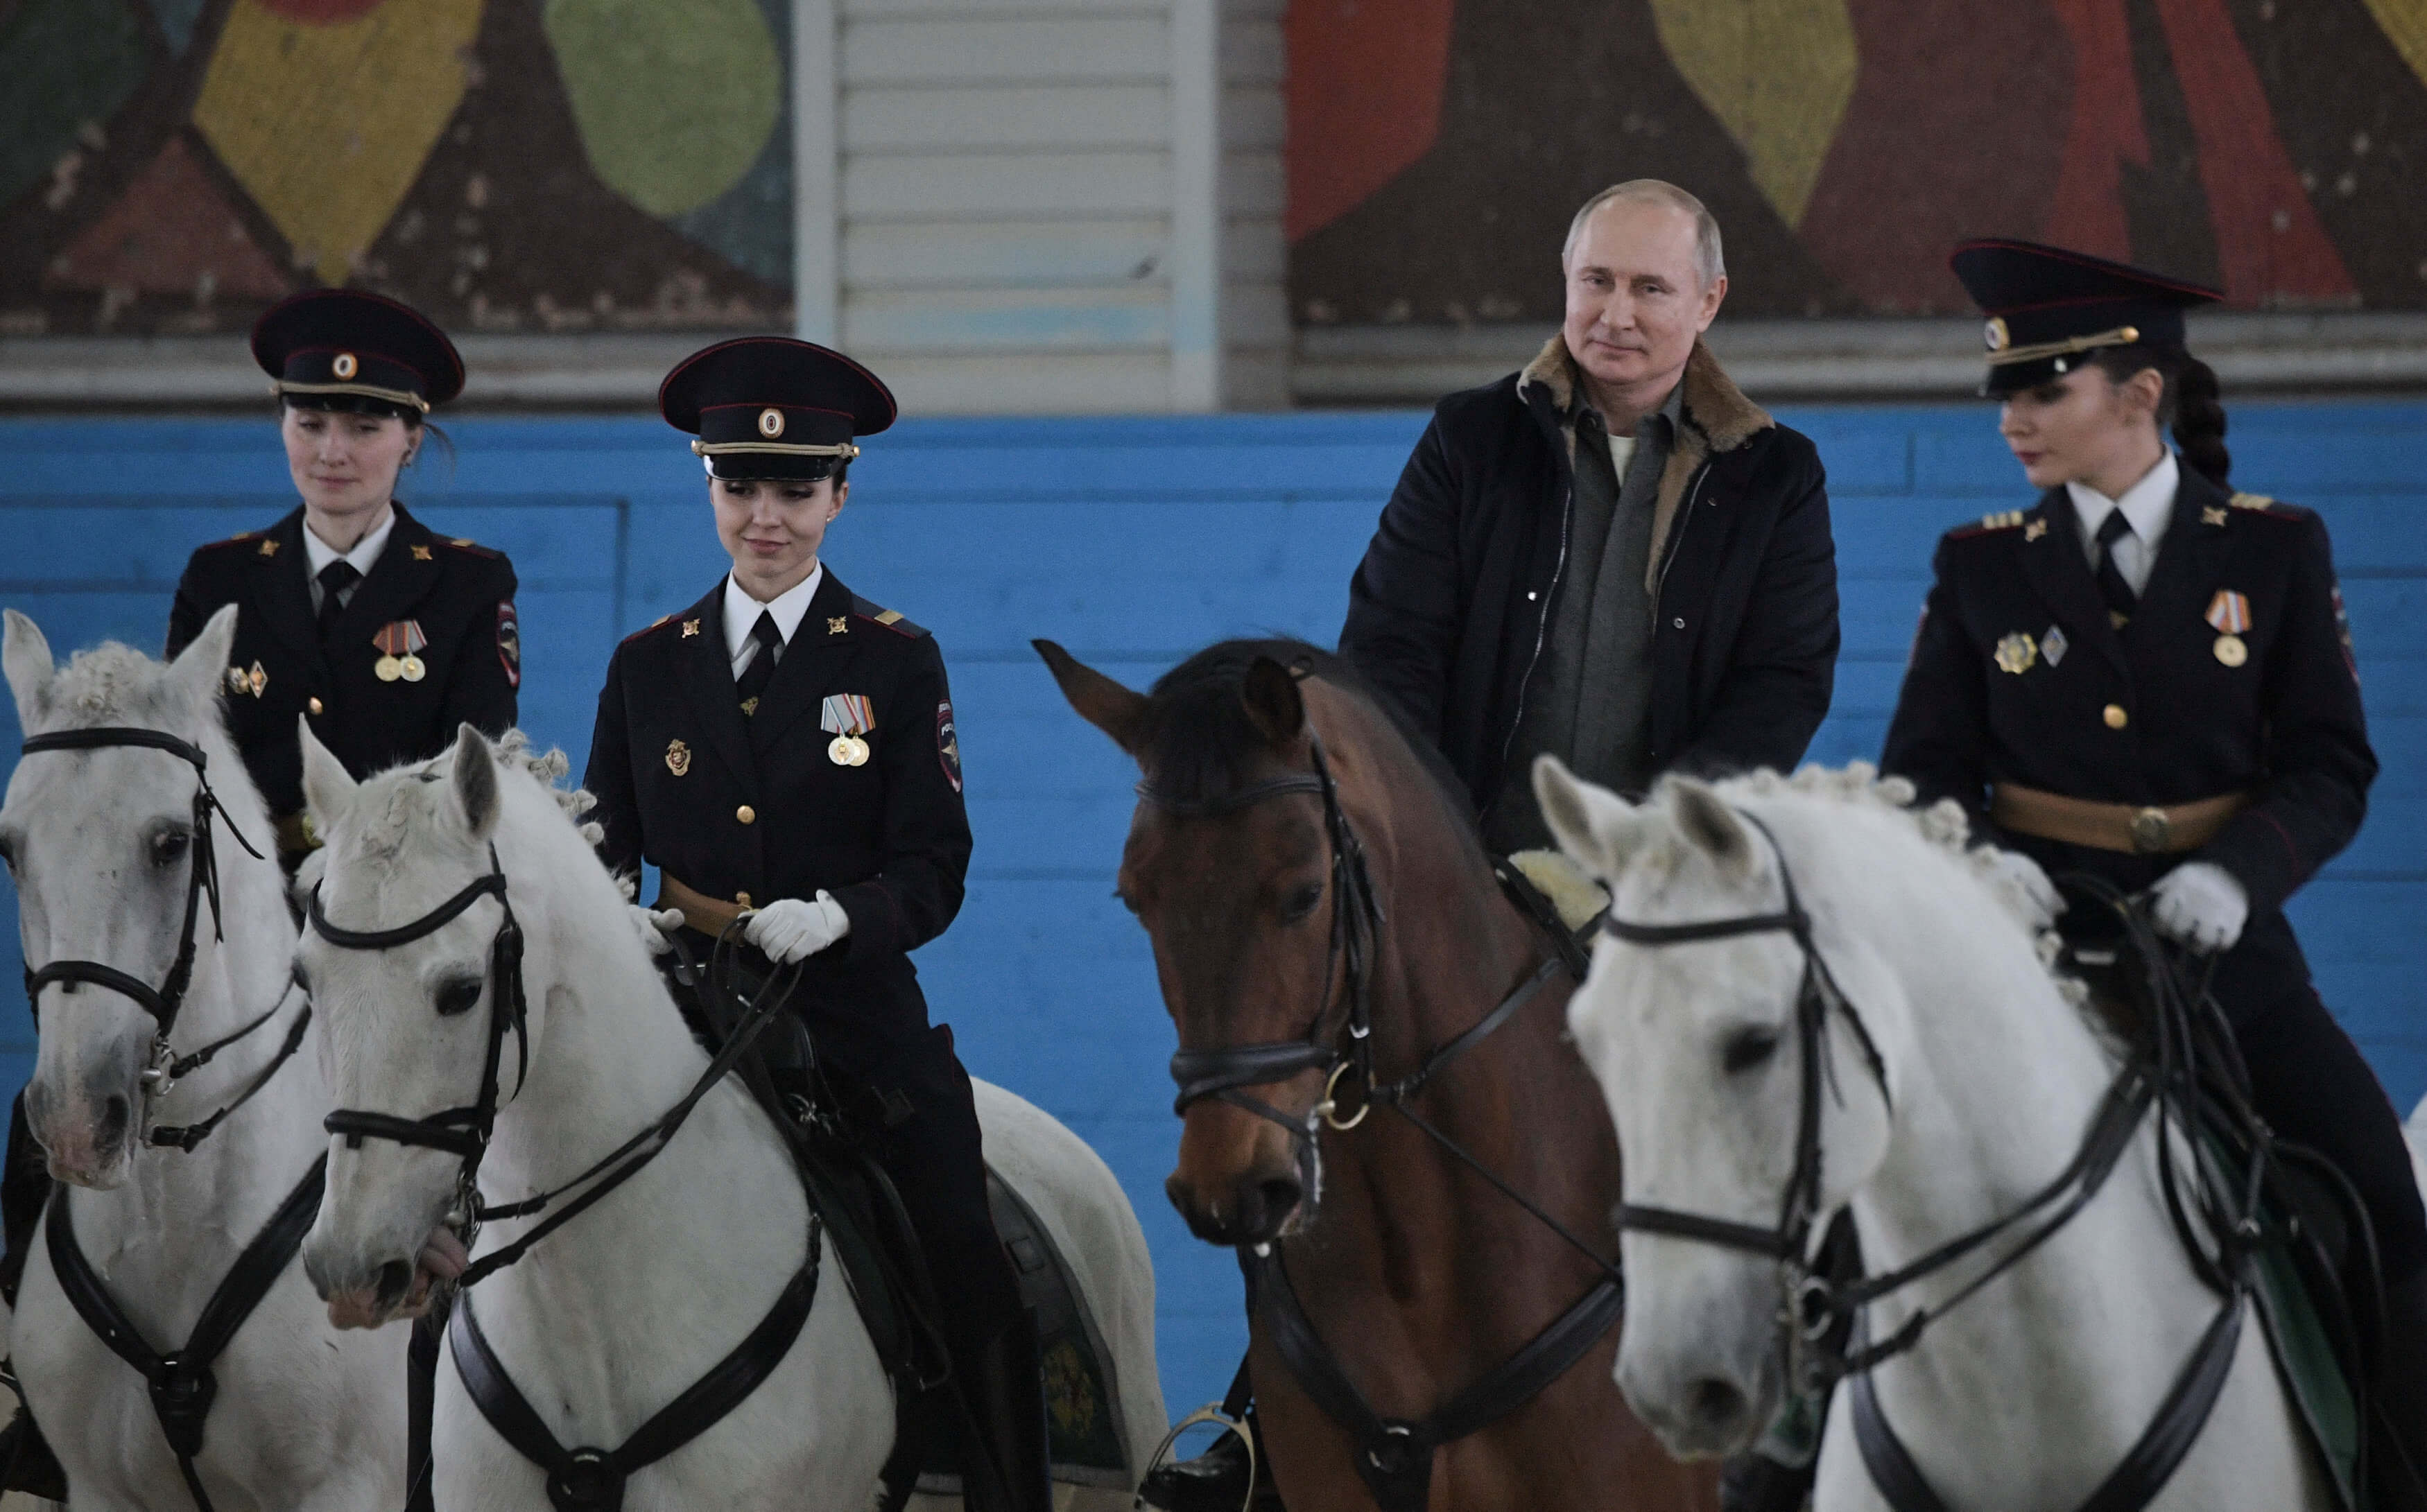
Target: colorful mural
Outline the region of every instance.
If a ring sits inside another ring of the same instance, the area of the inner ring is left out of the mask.
[[[1618,0],[1585,10],[1548,0],[1295,0],[1289,12],[1290,281],[1300,324],[1549,319],[1559,312],[1556,254],[1573,207],[1601,186],[1637,175],[1670,178],[1705,198],[1726,230],[1735,314],[1922,314],[1969,309],[1943,263],[1951,243],[1974,234],[2034,236],[2217,283],[2242,308],[2427,308],[2427,0]]]
[[[348,283],[407,299],[458,332],[757,328],[790,322],[790,0],[0,0],[0,334],[194,333],[242,329],[262,305],[301,286]]]

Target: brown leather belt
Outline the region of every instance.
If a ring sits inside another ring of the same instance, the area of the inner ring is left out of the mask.
[[[669,908],[679,910],[690,927],[711,937],[720,936],[741,915],[754,906],[747,893],[737,894],[738,902],[728,902],[701,893],[661,869],[660,894],[653,907],[661,910]]]
[[[2204,845],[2252,801],[2248,793],[2233,793],[2165,807],[2082,800],[2003,782],[1994,787],[1990,812],[1993,821],[2002,828],[2045,839],[2120,853],[2148,854],[2186,852]]]

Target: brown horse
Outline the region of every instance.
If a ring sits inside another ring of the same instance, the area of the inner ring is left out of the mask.
[[[1394,724],[1344,662],[1296,642],[1230,642],[1201,651],[1140,695],[1045,642],[1035,643],[1074,707],[1140,762],[1145,779],[1119,871],[1118,892],[1151,935],[1162,989],[1178,1029],[1183,1132],[1167,1195],[1199,1238],[1240,1250],[1252,1290],[1250,1367],[1263,1432],[1282,1500],[1301,1512],[1346,1508],[1714,1508],[1716,1473],[1672,1462],[1630,1413],[1612,1380],[1619,1297],[1606,1215],[1620,1192],[1619,1150],[1596,1085],[1563,1037],[1572,956],[1505,890],[1444,772]]]

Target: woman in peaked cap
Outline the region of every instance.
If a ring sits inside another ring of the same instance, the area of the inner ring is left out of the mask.
[[[2355,834],[2376,770],[2325,526],[2312,512],[2232,489],[2217,378],[2185,346],[2185,310],[2220,298],[2214,290],[2058,248],[1986,239],[1958,248],[1951,266],[1987,317],[1988,396],[2001,400],[2000,432],[2040,496],[2029,505],[1946,534],[1881,764],[1915,781],[1923,802],[1955,798],[2043,908],[2064,908],[2049,876],[2085,871],[2150,897],[2156,926],[2190,951],[2216,955],[2212,987],[2238,1038],[2258,1112],[2275,1130],[2329,1157],[2355,1184],[2372,1220],[2387,1298],[2387,1358],[2377,1386],[2393,1443],[2374,1436],[2375,1458],[2427,1469],[2427,1224],[2396,1113],[2365,1061],[2320,1000],[2283,903]],[[2104,948],[2099,910],[2079,906],[2054,920],[2086,957]]]
[[[676,366],[660,388],[660,410],[704,461],[714,528],[733,565],[699,601],[623,642],[607,670],[586,777],[610,869],[636,876],[644,860],[661,869],[658,911],[640,910],[643,938],[662,953],[660,928],[687,930],[701,952],[738,919],[755,973],[799,962],[803,968],[792,1000],[843,1114],[898,1186],[937,1286],[941,1324],[977,1447],[963,1457],[969,1505],[979,1512],[1041,1512],[1051,1506],[1037,1339],[992,1221],[971,1089],[947,1025],[932,1024],[908,952],[941,935],[960,908],[970,848],[957,738],[942,655],[926,629],[851,592],[822,560],[827,530],[847,503],[855,438],[884,431],[897,415],[893,397],[875,377],[842,354],[789,337],[748,337],[713,345]],[[778,1085],[802,1072],[777,1065]]]
[[[279,396],[281,433],[300,506],[271,527],[199,548],[187,562],[171,609],[166,654],[175,657],[222,605],[240,605],[224,700],[231,733],[278,823],[280,847],[290,867],[312,844],[302,821],[297,716],[309,716],[316,734],[356,777],[446,750],[464,722],[497,736],[515,723],[521,663],[513,567],[501,552],[433,532],[394,498],[399,480],[429,441],[428,414],[461,392],[464,369],[448,337],[417,312],[378,295],[331,288],[300,294],[267,312],[254,326],[251,350]]]

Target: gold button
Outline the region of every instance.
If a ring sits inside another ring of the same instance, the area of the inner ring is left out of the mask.
[[[2106,725],[2111,729],[2123,729],[2128,723],[2128,714],[2121,705],[2109,704],[2104,707],[2103,719]]]
[[[735,814],[737,820],[741,824],[748,825],[754,823],[757,816],[755,810],[751,805],[744,805],[738,807]]]
[[[322,714],[324,709],[323,702],[317,695],[309,698],[307,705],[309,713],[316,716]]]
[[[751,895],[748,891],[741,891],[736,894],[736,902],[741,907],[746,909],[754,906]]]

